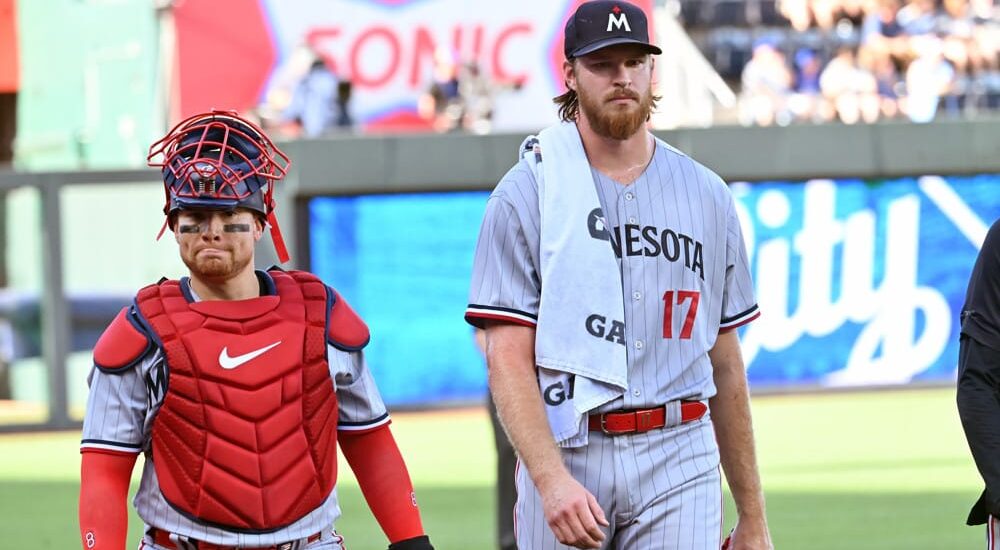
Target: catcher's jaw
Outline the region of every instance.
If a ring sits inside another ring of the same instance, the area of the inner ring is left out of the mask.
[[[170,223],[170,214],[188,206],[224,209],[243,207],[258,211],[266,220],[280,263],[288,262],[289,256],[274,213],[275,203],[273,196],[274,185],[286,176],[291,161],[266,135],[260,127],[230,110],[213,110],[207,113],[192,116],[175,125],[165,136],[151,145],[147,158],[148,166],[160,168],[164,179],[165,202],[164,211],[167,217],[156,239],[160,239]]]

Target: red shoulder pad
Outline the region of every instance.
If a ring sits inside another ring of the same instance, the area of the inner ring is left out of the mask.
[[[364,348],[370,340],[370,332],[364,321],[335,290],[330,289],[334,301],[330,311],[328,325],[328,339],[330,344],[343,351],[356,351]]]
[[[148,351],[153,344],[147,335],[136,327],[129,319],[129,308],[127,307],[121,310],[99,339],[94,349],[94,362],[97,367],[109,372],[120,371],[137,363]]]

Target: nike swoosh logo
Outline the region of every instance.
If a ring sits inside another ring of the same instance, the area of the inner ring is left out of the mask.
[[[234,357],[228,356],[228,348],[224,347],[219,356],[219,363],[222,368],[229,370],[234,369],[251,360],[263,354],[269,350],[281,344],[281,340],[272,344],[256,350],[240,355]]]

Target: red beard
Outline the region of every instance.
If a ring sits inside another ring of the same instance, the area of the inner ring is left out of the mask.
[[[606,138],[618,140],[625,140],[636,134],[649,118],[653,105],[652,91],[648,90],[641,98],[636,91],[627,89],[614,91],[599,99],[589,95],[581,88],[578,92],[581,112],[586,118],[591,128],[599,135]],[[628,98],[638,101],[634,104],[630,104],[625,108],[608,102],[617,98]]]

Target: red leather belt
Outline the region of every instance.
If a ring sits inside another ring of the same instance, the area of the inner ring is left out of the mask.
[[[237,546],[221,545],[207,542],[188,539],[187,543],[198,550],[240,550],[244,549],[267,550],[289,550],[294,547],[295,541],[287,542],[279,544],[260,547]],[[157,546],[168,549],[177,549],[182,548],[169,538],[171,533],[159,529],[151,528],[147,533],[154,541]],[[307,538],[307,544],[321,540],[321,533],[317,532]]]
[[[594,431],[601,431],[609,435],[618,435],[647,432],[653,429],[661,428],[666,425],[666,405],[648,409],[639,409],[616,411],[590,415],[589,420],[589,430]],[[707,412],[708,408],[706,404],[700,401],[681,401],[680,405],[681,413],[681,424],[699,419]]]

